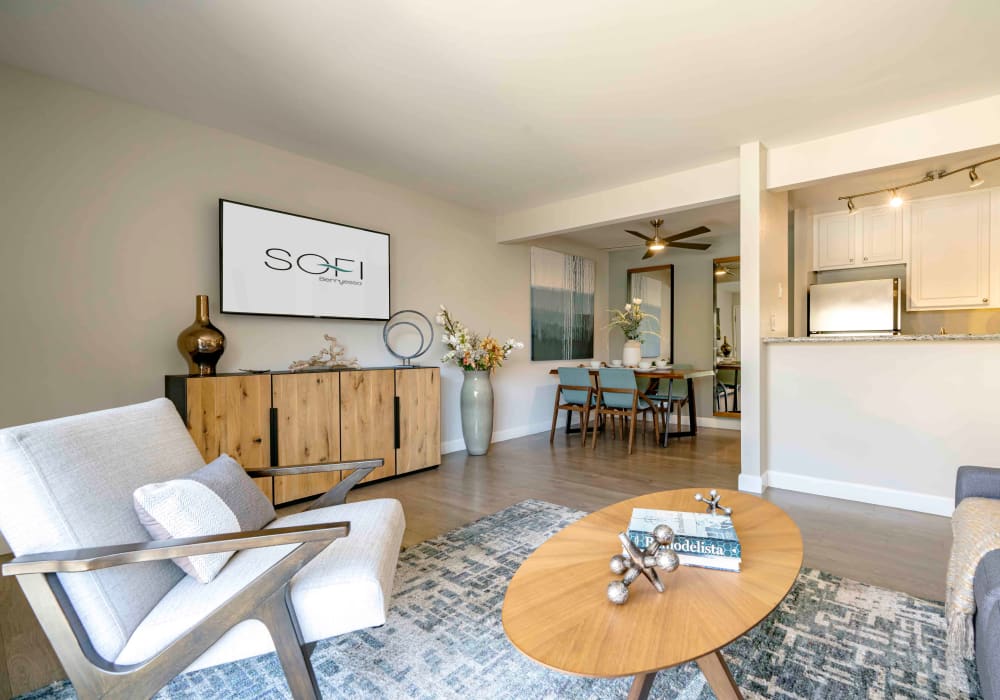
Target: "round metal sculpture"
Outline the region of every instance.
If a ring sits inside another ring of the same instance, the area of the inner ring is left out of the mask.
[[[694,496],[695,500],[706,504],[708,513],[716,516],[720,510],[725,515],[732,515],[732,508],[726,507],[719,504],[721,497],[715,489],[709,490],[709,498],[706,498],[699,493]]]
[[[672,548],[674,533],[669,526],[662,524],[653,529],[653,541],[643,550],[639,550],[625,533],[619,533],[618,537],[623,547],[623,553],[614,555],[610,561],[610,570],[617,575],[624,575],[623,579],[610,582],[607,588],[607,596],[610,602],[622,606],[629,598],[629,586],[642,574],[654,587],[660,593],[664,592],[665,587],[656,570],[660,569],[666,573],[674,572],[679,566],[679,558]]]
[[[383,340],[389,352],[402,361],[403,366],[411,366],[412,360],[426,353],[431,347],[433,341],[434,331],[431,321],[421,312],[414,310],[402,310],[393,314],[386,322],[383,328]],[[410,328],[419,338],[419,345],[415,351],[407,352],[392,343],[390,337],[391,332],[395,329],[400,329],[406,327]]]

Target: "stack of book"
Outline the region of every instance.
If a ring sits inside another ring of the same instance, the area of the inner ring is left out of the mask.
[[[634,508],[626,534],[638,548],[643,549],[653,541],[652,532],[657,525],[666,524],[674,531],[673,548],[678,555],[681,565],[702,567],[736,572],[740,571],[741,547],[730,516],[701,513],[681,512],[652,509]]]

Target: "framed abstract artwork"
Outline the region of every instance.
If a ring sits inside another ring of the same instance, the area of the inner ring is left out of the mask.
[[[531,359],[536,361],[582,359],[594,357],[594,311],[595,278],[595,262],[583,257],[531,247]]]

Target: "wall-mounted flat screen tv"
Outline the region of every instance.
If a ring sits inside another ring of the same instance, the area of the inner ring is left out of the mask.
[[[387,320],[389,316],[389,234],[251,205],[219,199],[219,212],[221,287],[220,301],[222,313],[373,320]]]

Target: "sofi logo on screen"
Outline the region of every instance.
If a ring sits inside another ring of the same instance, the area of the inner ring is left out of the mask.
[[[296,258],[290,251],[280,248],[268,248],[265,252],[264,266],[277,272],[299,272],[315,276],[319,282],[343,285],[364,285],[364,261],[341,257],[333,257],[333,263],[324,255],[309,252],[300,254]]]

